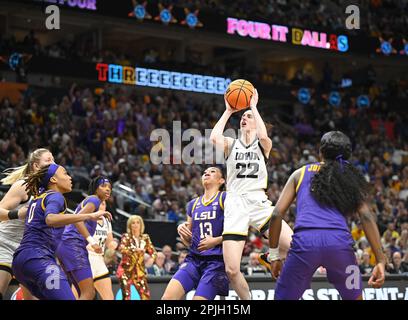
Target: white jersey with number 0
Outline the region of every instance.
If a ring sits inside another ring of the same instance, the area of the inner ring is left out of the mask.
[[[227,192],[234,192],[240,194],[256,191],[264,191],[267,187],[268,174],[267,171],[265,157],[258,138],[257,138],[251,144],[247,146],[239,139],[234,140],[230,153],[226,160],[227,174]]]

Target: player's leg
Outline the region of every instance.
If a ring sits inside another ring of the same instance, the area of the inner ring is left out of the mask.
[[[95,291],[94,284],[90,267],[88,268],[80,269],[71,271],[72,276],[74,280],[78,285],[80,292],[79,300],[93,300],[95,297]]]
[[[323,261],[322,265],[326,268],[328,281],[333,284],[340,294],[343,300],[362,300],[362,278],[355,254],[352,248],[352,242],[351,235],[343,231],[327,231],[325,235],[326,237],[326,246],[322,248],[323,256]]]
[[[93,282],[93,277],[86,247],[74,240],[70,240],[61,242],[56,250],[56,254],[60,262],[67,274],[69,279],[75,287],[79,294],[79,300],[93,300],[95,296],[95,290]]]
[[[13,263],[13,272],[17,280],[21,283],[35,296],[43,300],[75,300],[75,298],[71,291],[69,283],[63,271],[52,257],[25,259],[21,253]]]
[[[249,286],[240,270],[241,259],[243,250],[248,233],[249,223],[250,219],[248,206],[242,195],[238,195],[231,193],[229,193],[225,201],[224,219],[223,238],[223,254],[226,272],[230,281],[231,285],[242,300],[250,300],[250,295]]]
[[[250,216],[250,224],[256,228],[262,233],[265,238],[270,238],[272,234],[269,224],[274,208],[264,192],[254,195],[255,200],[256,198],[255,204],[251,205]],[[279,241],[279,245],[280,255],[282,259],[285,259],[289,250],[293,235],[293,231],[283,219],[282,226]],[[258,259],[261,265],[265,266],[270,271],[270,265],[267,259],[268,252],[260,254]]]
[[[13,253],[19,244],[12,245],[14,244],[8,240],[2,237],[0,240],[0,300],[4,299],[7,290],[12,279],[13,272],[12,271]]]
[[[4,299],[4,298],[10,282],[12,278],[11,268],[9,267],[10,266],[0,265],[0,300]]]
[[[203,263],[202,271],[203,273],[196,290],[193,300],[214,300],[217,295],[224,296],[228,296],[229,286],[228,277],[225,271],[225,266],[223,260],[214,258],[214,260],[210,260]]]
[[[107,277],[94,279],[94,284],[95,288],[102,300],[114,300],[114,296],[112,287],[112,283],[111,279],[109,275],[105,275]]]
[[[314,244],[307,237],[303,237],[296,234],[293,237],[292,246],[288,254],[277,282],[275,292],[275,300],[297,300],[301,298],[305,290],[310,288],[313,275],[318,267],[321,265],[321,253],[318,248],[314,248]]]
[[[89,260],[93,277],[94,282],[94,286],[99,295],[102,300],[114,300],[114,296],[112,288],[112,283],[111,279],[109,275],[109,270],[108,270],[104,261],[104,257],[101,255],[97,255],[90,253],[89,256]]]
[[[180,282],[180,281],[173,278],[170,281],[166,288],[161,300],[181,300],[184,296],[186,292],[185,291],[183,286]]]
[[[161,299],[164,300],[181,300],[186,293],[197,287],[199,281],[201,276],[200,271],[200,262],[194,258],[189,255],[186,259],[186,263],[183,267],[179,269],[170,281]]]
[[[223,252],[225,267],[226,272],[232,287],[237,293],[241,300],[250,300],[250,292],[248,283],[243,275],[240,270],[241,258],[245,243],[245,238],[241,237],[235,240],[227,240],[232,238],[230,236],[224,236],[223,247]]]

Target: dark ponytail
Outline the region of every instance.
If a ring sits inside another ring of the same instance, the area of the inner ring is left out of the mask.
[[[46,175],[50,166],[51,165],[47,165],[36,172],[34,172],[28,175],[25,179],[24,185],[26,185],[26,190],[28,194],[34,196],[38,196],[40,193],[40,189],[42,181]]]
[[[342,214],[347,216],[356,213],[365,200],[369,191],[369,185],[360,170],[356,168],[346,160],[351,157],[351,143],[348,137],[341,132],[337,131],[333,131],[326,134],[322,137],[320,151],[323,158],[324,162],[319,171],[313,178],[311,182],[311,192],[316,201],[322,205],[328,207],[333,207],[340,211]]]

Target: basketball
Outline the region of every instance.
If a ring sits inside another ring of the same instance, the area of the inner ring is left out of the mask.
[[[240,110],[245,109],[249,107],[251,98],[254,91],[254,87],[249,81],[242,79],[238,79],[230,83],[225,93],[226,98],[230,106],[235,109]]]

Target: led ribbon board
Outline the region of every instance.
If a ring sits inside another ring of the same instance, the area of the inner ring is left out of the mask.
[[[281,25],[272,25],[265,23],[243,20],[244,19],[227,18],[227,33],[232,35],[236,34],[242,37],[249,37],[255,39],[260,39],[286,43],[291,43],[295,45],[306,46],[336,51],[341,52],[345,52],[349,50],[349,40],[347,36],[343,35],[330,34],[323,32],[314,31],[307,29],[293,28]]]
[[[67,7],[83,9],[90,10],[94,11],[97,10],[97,0],[35,0],[33,1],[40,2],[44,2],[51,5],[51,4],[67,6]]]
[[[137,67],[132,67],[113,64],[98,63],[95,68],[98,72],[98,81],[139,86],[144,86],[177,90],[214,94],[224,94],[231,80],[228,78],[216,77],[204,75],[177,72]]]

